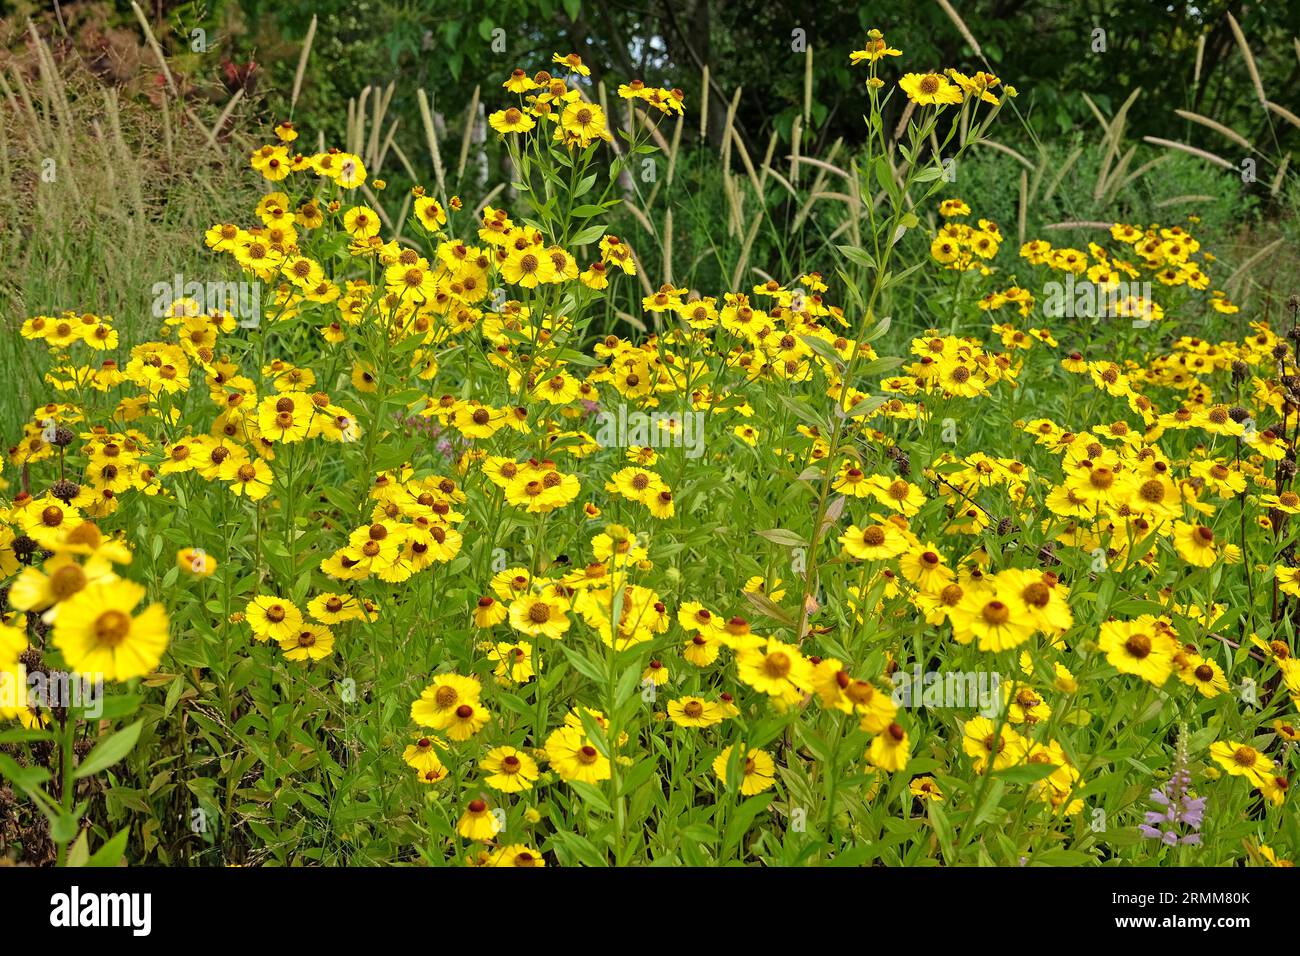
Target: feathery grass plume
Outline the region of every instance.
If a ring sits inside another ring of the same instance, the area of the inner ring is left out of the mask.
[[[240,87],[235,92],[219,115],[210,132],[209,138],[216,141],[226,124],[238,103],[242,100],[244,93],[244,88]]]
[[[731,288],[738,288],[742,277],[748,264],[753,244],[760,226],[763,220],[763,216],[755,215],[747,232],[741,249],[739,259],[731,278]]]
[[[483,209],[487,206],[505,189],[507,184],[503,182],[493,187],[490,191],[485,194],[474,207],[474,214],[476,218],[481,214]]]
[[[707,137],[709,104],[711,99],[710,88],[710,71],[707,62],[702,68],[699,138],[702,142]]]
[[[1271,101],[1265,101],[1265,105],[1268,110],[1279,116],[1295,127],[1300,128],[1300,116],[1283,107],[1278,104]]]
[[[661,240],[662,248],[663,276],[666,283],[673,283],[672,255],[673,251],[673,210],[670,205],[665,211],[663,231]]]
[[[1012,148],[1005,145],[989,139],[982,139],[977,143],[971,145],[985,146],[1009,156],[1022,166],[1027,170],[1032,171],[1036,169],[1035,165],[1025,156]]]
[[[292,115],[300,94],[307,64],[312,47],[317,26],[317,15],[313,14],[306,33],[295,71],[290,100],[290,117]]]
[[[1136,154],[1137,146],[1132,144],[1125,152],[1118,162],[1111,169],[1102,186],[1102,198],[1106,201],[1112,201],[1125,182],[1124,178],[1128,168]]]
[[[1236,170],[1237,166],[1222,157],[1204,150],[1182,143],[1152,136],[1144,136],[1143,140],[1149,143],[1180,151],[1203,159],[1226,169]]]
[[[1152,204],[1157,208],[1166,208],[1171,206],[1189,203],[1197,203],[1212,202],[1216,197],[1204,194],[1190,194],[1171,197],[1157,201]]]
[[[389,152],[393,146],[396,133],[401,121],[401,117],[396,117],[391,124],[382,144],[374,157],[372,169],[377,172],[383,168]]]
[[[445,199],[447,194],[445,183],[444,172],[438,140],[426,91],[422,88],[417,90],[417,99],[426,138],[427,145],[433,166],[439,194]]]
[[[670,188],[673,183],[673,175],[677,170],[677,155],[682,146],[682,130],[686,125],[686,118],[680,115],[673,127],[673,140],[668,149],[668,170],[663,177]]]
[[[906,106],[901,115],[899,120],[894,129],[892,138],[896,142],[900,140],[915,110],[916,104],[913,100],[909,99]]]
[[[131,6],[145,36],[147,44],[154,55],[163,76],[173,96],[179,95],[176,84],[165,57],[149,24],[148,19],[136,0],[131,0]]]
[[[652,222],[643,210],[627,199],[623,199],[623,206],[628,210],[648,234],[654,238],[658,239],[656,231]]]
[[[1113,223],[1104,221],[1095,221],[1072,220],[1051,224],[1046,224],[1041,228],[1048,230],[1091,229],[1097,229],[1108,230],[1112,228]]]
[[[727,195],[731,204],[732,221],[729,227],[729,234],[734,235],[740,233],[740,215],[738,191],[730,182],[732,139],[734,132],[734,119],[741,92],[741,87],[737,87],[727,111],[720,149],[722,162],[720,175],[727,186]]]
[[[1250,77],[1261,105],[1266,105],[1268,101],[1255,60],[1242,30],[1236,19],[1230,12],[1226,14],[1230,28],[1242,53]]]
[[[1141,88],[1135,88],[1130,94],[1112,119],[1106,126],[1106,145],[1093,194],[1094,201],[1100,199],[1104,194],[1106,185],[1110,177],[1111,165],[1119,151],[1129,110],[1141,92]]]
[[[793,118],[791,133],[791,145],[789,181],[797,187],[799,178],[799,162],[802,138],[802,118],[799,114]]]
[[[457,181],[462,180],[468,159],[469,152],[475,129],[479,121],[480,86],[476,85],[472,93],[469,106],[467,110],[457,168]]]
[[[1029,181],[1027,172],[1021,171],[1020,178],[1018,221],[1018,228],[1017,232],[1019,244],[1023,246],[1025,242],[1026,230],[1026,219],[1029,202]]]
[[[741,138],[733,132],[733,142],[740,157],[747,174],[761,205],[763,200],[763,188],[751,158]]]
[[[862,203],[860,181],[861,183],[860,171],[855,160],[850,165],[851,174],[848,180],[850,192],[847,213],[850,226],[850,240],[855,248],[860,247],[862,242],[860,226],[860,219],[865,210]]]
[[[1258,262],[1262,261],[1274,251],[1288,241],[1284,236],[1272,242],[1260,249],[1255,254],[1245,261],[1235,270],[1224,284],[1225,290],[1235,294],[1247,274]]]
[[[1066,175],[1082,155],[1083,147],[1075,147],[1057,169],[1042,197],[1045,202],[1050,201]]]
[[[1230,128],[1208,117],[1183,109],[1175,109],[1176,115],[1214,131],[1238,145],[1249,151],[1254,151],[1254,147],[1246,138]]]
[[[1282,159],[1270,188],[1270,194],[1275,195],[1278,193],[1284,180],[1289,167],[1290,159],[1289,153]]]
[[[815,194],[822,191],[828,172],[835,172],[847,179],[849,174],[843,170],[832,165],[843,143],[842,139],[837,139],[828,152],[825,161],[814,159],[810,157],[799,157],[799,165],[811,165],[818,170],[808,191],[810,195],[796,214],[792,228],[796,232],[801,228],[816,201]]]
[[[380,137],[383,131],[383,123],[396,88],[395,82],[391,82],[381,93],[374,103],[366,155],[366,162],[373,173],[377,173],[380,168],[379,154],[380,142]]]
[[[761,195],[765,185],[767,175],[770,169],[770,163],[774,154],[778,139],[778,133],[774,130],[769,137],[768,144],[761,164],[759,168],[759,191]]]
[[[1116,194],[1121,190],[1142,179],[1146,174],[1173,159],[1173,155],[1169,153],[1164,153],[1148,161],[1128,175],[1114,188],[1112,195]]]
[[[805,63],[803,109],[803,116],[805,123],[811,123],[811,114],[813,79],[813,46],[810,42],[806,47],[805,54]]]

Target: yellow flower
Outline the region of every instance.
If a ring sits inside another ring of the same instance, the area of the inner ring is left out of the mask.
[[[802,656],[796,647],[784,644],[774,638],[768,638],[765,644],[740,650],[737,654],[737,666],[740,679],[750,686],[763,693],[792,703],[813,690],[813,668],[811,663]]]
[[[611,768],[609,760],[589,741],[580,729],[564,725],[552,732],[546,740],[545,751],[550,764],[564,780],[595,784],[610,778]]]
[[[938,783],[930,775],[913,778],[909,785],[909,789],[913,796],[924,801],[943,801],[943,793]]]
[[[941,74],[931,73],[922,74],[908,73],[902,79],[899,84],[911,101],[920,105],[935,105],[958,104],[962,102],[962,91]]]
[[[304,623],[296,634],[280,639],[279,644],[287,659],[294,661],[321,660],[333,653],[334,636],[332,630],[324,625]]]
[[[960,643],[967,644],[977,638],[979,650],[996,652],[1016,647],[1030,638],[1036,630],[1034,619],[1020,596],[1007,587],[994,592],[986,589],[964,589],[962,598],[949,612],[954,638]]]
[[[603,111],[599,106],[578,99],[566,105],[561,115],[559,125],[556,130],[556,140],[571,146],[575,145],[584,148],[597,139],[612,142],[612,137],[607,129]]]
[[[1265,777],[1273,768],[1274,764],[1272,760],[1249,745],[1240,743],[1219,741],[1211,744],[1210,749],[1211,757],[1230,775],[1246,777],[1255,787],[1265,786]]]
[[[1136,675],[1157,686],[1162,686],[1174,670],[1174,657],[1179,648],[1164,623],[1149,615],[1144,615],[1133,621],[1108,621],[1101,624],[1098,643],[1110,663],[1123,673]]]
[[[466,809],[457,822],[457,833],[466,839],[477,841],[487,841],[493,839],[502,827],[498,811],[490,810],[484,800],[475,799],[468,802]]]
[[[253,632],[254,638],[260,641],[272,640],[281,641],[296,636],[303,623],[301,611],[291,602],[272,596],[261,595],[251,600],[245,610],[245,616]]]
[[[742,764],[742,777],[740,789],[742,795],[751,796],[771,788],[775,783],[775,764],[770,754],[763,750],[755,748],[746,748],[746,756]],[[713,771],[725,786],[727,782],[727,771],[734,746],[728,746],[719,753],[712,764]]]
[[[480,768],[489,774],[484,781],[488,786],[503,792],[513,793],[531,789],[539,774],[537,763],[526,753],[511,746],[501,746],[491,749],[480,763]]]
[[[189,548],[182,548],[177,553],[176,561],[178,567],[182,572],[201,577],[210,577],[217,568],[217,561],[203,549]]]
[[[534,128],[535,122],[530,115],[516,107],[511,107],[506,109],[493,112],[489,117],[489,123],[493,129],[502,134],[527,132]]]
[[[110,583],[100,582],[92,583],[60,605],[54,628],[53,644],[62,654],[70,669],[81,673],[102,674],[105,680],[122,681],[150,673],[157,666],[168,643],[168,620],[164,608],[159,604],[150,605],[137,616],[132,616],[133,609],[145,597],[145,587],[131,581],[118,580]]]
[[[852,524],[838,540],[843,546],[844,553],[859,560],[882,561],[901,554],[909,548],[909,542],[893,522],[885,520],[861,528]]]
[[[910,758],[910,742],[907,734],[899,724],[891,723],[885,728],[884,732],[877,734],[873,739],[867,753],[867,759],[874,766],[886,772],[899,772],[905,768]]]
[[[979,716],[967,721],[963,726],[963,751],[971,757],[976,773],[984,773],[991,759],[993,770],[1000,770],[1018,763],[1026,754],[1026,740],[1009,726],[1003,723],[999,733],[995,734],[996,724],[987,717]]]
[[[1222,556],[1227,563],[1238,563],[1241,559],[1240,549],[1233,545],[1222,545],[1216,539],[1212,530],[1207,527],[1178,520],[1174,526],[1174,544],[1178,554],[1186,562],[1197,567],[1210,567]]]
[[[544,860],[539,852],[523,844],[512,844],[500,848],[491,857],[489,865],[495,867],[515,867],[519,868],[542,867],[546,865]]]
[[[886,56],[900,56],[902,51],[890,47],[879,30],[873,29],[868,32],[868,38],[862,50],[855,50],[850,53],[850,61],[852,65],[858,65],[864,62],[873,64]]]
[[[408,745],[403,754],[403,760],[411,767],[422,773],[429,771],[442,771],[443,765],[434,746],[436,740],[427,736],[421,736],[415,743]]]
[[[544,636],[554,640],[558,639],[570,628],[570,621],[567,614],[570,609],[570,603],[557,595],[536,594],[520,596],[511,603],[509,611],[510,625],[516,630],[531,637]]]
[[[722,721],[723,716],[717,706],[701,698],[693,696],[685,696],[669,702],[667,709],[668,716],[675,723],[681,726],[699,728],[712,726]]]

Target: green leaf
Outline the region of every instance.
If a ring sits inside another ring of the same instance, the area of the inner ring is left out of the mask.
[[[20,789],[29,794],[50,778],[51,774],[48,770],[42,767],[20,767],[13,758],[6,754],[0,753],[0,775],[2,775]]]
[[[580,795],[585,802],[592,807],[604,813],[612,813],[612,808],[602,791],[593,785],[579,781],[571,781],[569,785],[573,791]]]
[[[135,745],[140,735],[143,724],[142,720],[134,723],[104,740],[95,747],[76,769],[75,779],[83,779],[115,764],[126,756]]]
[[[755,531],[756,534],[776,544],[786,547],[808,547],[808,542],[801,536],[789,530],[777,528]]]
[[[91,867],[117,867],[123,860],[130,830],[128,826],[120,831],[90,856],[85,865]]]
[[[934,829],[934,834],[939,842],[939,848],[943,853],[943,857],[950,867],[955,862],[952,846],[953,839],[952,824],[937,800],[927,800],[925,809],[930,818],[930,824]]]
[[[845,257],[855,264],[874,270],[876,266],[875,262],[871,255],[865,250],[858,247],[847,245],[838,245],[837,248]]]

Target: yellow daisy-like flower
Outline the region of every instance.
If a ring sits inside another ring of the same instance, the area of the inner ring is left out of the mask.
[[[1174,544],[1178,554],[1186,562],[1197,567],[1210,567],[1222,556],[1227,563],[1238,563],[1241,559],[1240,549],[1233,545],[1225,545],[1217,541],[1212,530],[1202,525],[1179,521],[1174,524]]]
[[[452,673],[435,675],[431,684],[423,690],[419,698],[411,706],[410,717],[417,724],[437,730],[446,730],[456,721],[456,709],[465,704],[478,704],[481,696],[481,685],[477,679]]]
[[[867,752],[867,758],[871,765],[886,772],[899,772],[905,768],[910,758],[910,740],[904,729],[898,723],[890,723],[882,733],[875,735]]]
[[[54,628],[53,644],[62,654],[69,667],[77,673],[102,674],[105,680],[122,681],[148,674],[156,668],[168,643],[168,620],[164,608],[159,604],[149,605],[142,613],[133,616],[133,610],[145,596],[145,587],[131,581],[93,582],[61,604]]]
[[[322,660],[333,653],[334,637],[332,630],[324,625],[304,623],[296,633],[280,639],[279,644],[287,659],[294,661]]]
[[[252,629],[254,638],[260,641],[272,640],[281,641],[292,636],[296,636],[303,623],[302,613],[292,602],[272,596],[261,595],[251,600],[245,609],[245,617]]]
[[[586,737],[582,730],[569,726],[563,726],[552,732],[546,740],[545,751],[550,764],[563,779],[571,782],[576,781],[593,784],[609,779],[611,772],[610,762]]]
[[[457,833],[466,839],[477,841],[485,841],[493,839],[502,828],[501,817],[491,809],[484,800],[475,799],[468,802],[466,809],[457,822]]]
[[[403,754],[403,759],[409,766],[422,773],[432,770],[439,771],[443,769],[443,765],[435,747],[436,739],[426,736],[422,736],[406,748]]]
[[[1210,756],[1230,775],[1246,777],[1255,787],[1265,786],[1265,777],[1273,768],[1274,762],[1250,745],[1232,742],[1219,741],[1210,745]]]
[[[510,746],[502,746],[491,749],[480,763],[480,768],[489,774],[484,780],[489,787],[503,792],[514,793],[532,788],[539,775],[538,765],[527,753]]]
[[[899,81],[899,85],[911,101],[920,105],[934,105],[938,106],[961,103],[963,98],[962,90],[941,74],[931,73],[922,74],[916,73],[908,73]]]
[[[722,721],[723,715],[716,705],[699,697],[693,696],[685,696],[669,702],[667,709],[668,716],[676,725],[697,728],[712,726]]]
[[[493,129],[502,134],[527,132],[534,128],[535,122],[533,118],[525,112],[515,106],[492,113],[489,117],[489,123]]]
[[[1147,614],[1133,621],[1108,621],[1101,624],[1098,643],[1109,663],[1122,673],[1133,674],[1157,686],[1162,686],[1174,670],[1174,658],[1179,649],[1177,643],[1162,623]]]
[[[510,624],[515,630],[532,637],[543,636],[553,639],[558,639],[570,628],[570,621],[567,615],[570,602],[557,596],[548,596],[544,594],[522,595],[511,603],[509,611]]]
[[[497,850],[490,859],[489,865],[495,867],[506,867],[529,868],[544,867],[546,863],[539,852],[523,844],[511,844]]]
[[[741,795],[751,796],[771,788],[775,783],[775,766],[772,756],[765,751],[755,748],[748,748],[742,766]],[[734,746],[729,746],[720,752],[711,765],[714,773],[725,786],[727,782],[727,771]]]
[[[766,644],[740,649],[737,654],[737,665],[740,679],[760,692],[794,703],[813,689],[813,665],[793,646],[784,644],[774,638],[768,638]]]

